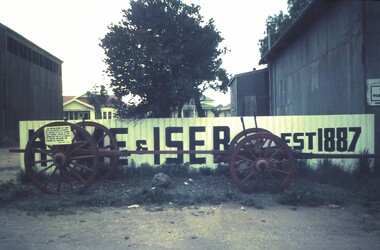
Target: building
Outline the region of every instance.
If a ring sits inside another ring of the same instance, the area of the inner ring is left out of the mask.
[[[314,115],[337,114],[375,114],[375,153],[380,154],[380,52],[379,48],[380,40],[380,1],[355,1],[351,0],[343,1],[313,0],[303,12],[270,48],[259,63],[268,65],[269,75],[270,115]]]
[[[217,114],[213,114],[217,117],[231,117],[231,104],[226,104],[228,105],[219,105],[216,107],[215,107]]]
[[[214,113],[216,108],[214,105],[214,100],[206,96],[202,95],[200,102],[203,109],[205,113],[205,117],[215,117]],[[191,102],[185,104],[182,109],[181,113],[181,117],[198,117],[198,112],[197,112],[194,100],[189,101]],[[171,117],[176,118],[174,117],[178,117],[178,111],[173,111]],[[226,113],[226,111],[223,112]]]
[[[252,116],[256,115],[261,116],[269,116],[269,94],[268,73],[268,69],[261,69],[235,75],[229,84],[231,96],[231,116]]]
[[[24,120],[49,120],[62,118],[62,61],[4,25],[0,24],[0,139],[7,137],[18,141],[19,133],[19,121]]]
[[[95,119],[95,108],[91,103],[86,93],[78,96],[63,96],[63,118],[69,120]],[[110,96],[108,102],[101,106],[101,120],[114,119],[115,117],[115,110],[111,104],[111,100],[115,98],[115,96]]]

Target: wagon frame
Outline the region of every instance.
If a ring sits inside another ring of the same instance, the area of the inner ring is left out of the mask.
[[[293,178],[296,166],[296,159],[335,158],[369,158],[380,157],[374,154],[322,154],[304,153],[292,150],[285,141],[267,130],[258,127],[255,116],[255,128],[246,129],[243,118],[240,118],[244,129],[232,139],[227,149],[221,150],[119,150],[118,144],[114,134],[106,126],[90,121],[82,121],[76,124],[67,122],[52,122],[36,130],[27,143],[24,150],[9,150],[13,152],[24,152],[25,174],[42,192],[55,194],[70,193],[81,193],[85,190],[97,179],[107,179],[112,177],[121,157],[127,157],[133,154],[213,154],[215,163],[228,163],[232,179],[242,192],[251,192],[264,189],[273,190],[284,189],[290,184]],[[46,128],[60,128],[65,127],[71,135],[69,142],[65,143],[48,143],[45,132]]]

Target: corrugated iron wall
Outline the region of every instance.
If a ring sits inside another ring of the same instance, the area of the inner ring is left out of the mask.
[[[114,131],[117,140],[120,144],[120,150],[135,150],[139,147],[143,147],[149,150],[224,150],[233,137],[244,129],[239,117],[217,118],[178,118],[133,120],[111,120],[107,121],[95,120]],[[285,140],[294,149],[305,152],[324,153],[360,153],[367,149],[370,153],[374,153],[374,115],[334,115],[332,116],[291,116],[257,117],[258,127],[266,129]],[[133,161],[137,164],[148,163],[152,165],[157,165],[177,159],[182,163],[189,163],[198,166],[214,166],[212,155],[206,155],[198,154],[193,156],[185,155],[169,154],[171,155],[132,155],[128,158],[129,162]],[[51,121],[21,121],[20,126],[20,147],[24,148],[31,133]],[[243,117],[245,128],[255,127],[255,117]],[[352,159],[338,162],[350,169],[352,163]],[[70,121],[75,123],[80,121]]]
[[[61,67],[62,61],[47,52],[7,27],[0,24],[0,99],[0,119],[0,135],[4,135],[16,140],[18,139],[18,122],[22,120],[34,120],[57,119],[63,118],[62,109],[62,84]]]
[[[268,69],[262,69],[235,75],[231,83],[230,90],[231,88],[231,112],[232,116],[251,116],[255,115],[264,116],[269,115],[269,90],[268,73]]]
[[[271,115],[349,114],[366,113],[365,65],[363,65],[363,34],[362,5],[361,1],[334,1],[329,4],[331,10],[321,14],[321,18],[308,27],[306,31],[298,34],[296,39],[291,43],[270,63],[271,105]],[[370,53],[375,53],[376,49]]]

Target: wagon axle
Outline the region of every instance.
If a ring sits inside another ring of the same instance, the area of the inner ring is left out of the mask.
[[[330,158],[345,158],[378,157],[374,155],[353,155],[315,154],[292,151],[285,141],[266,130],[258,128],[245,129],[243,122],[243,131],[237,134],[231,141],[228,148],[224,150],[152,150],[120,151],[114,134],[106,127],[98,123],[87,121],[83,121],[77,124],[65,122],[56,122],[50,123],[38,129],[29,140],[24,150],[13,150],[13,152],[24,152],[25,172],[34,184],[46,193],[80,193],[90,186],[96,178],[110,178],[113,174],[120,157],[126,157],[132,154],[213,154],[215,163],[228,163],[232,179],[241,191],[246,192],[265,189],[282,189],[287,187],[293,179],[295,168],[295,159]],[[52,129],[56,131],[66,131],[65,139],[69,138],[68,142],[49,142],[50,136],[46,137],[45,129]]]

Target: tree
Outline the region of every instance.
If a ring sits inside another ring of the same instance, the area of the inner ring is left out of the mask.
[[[87,91],[87,97],[89,101],[90,104],[94,106],[95,112],[95,119],[101,119],[101,106],[105,105],[107,102],[109,98],[108,92],[107,91],[104,85],[98,86],[99,85],[94,85],[91,91]]]
[[[268,16],[266,23],[266,30],[264,38],[259,40],[258,44],[260,48],[259,49],[262,58],[270,47],[285,31],[292,23],[304,10],[308,6],[312,0],[287,0],[288,10],[289,14],[285,14],[281,10],[278,15]]]
[[[126,117],[170,117],[172,110],[180,110],[184,104],[193,99],[197,102],[205,89],[212,88],[225,92],[227,90],[228,78],[225,70],[220,67],[222,63],[220,56],[227,52],[225,48],[219,48],[219,44],[224,40],[216,29],[212,18],[205,23],[199,12],[200,6],[182,4],[182,0],[131,0],[129,9],[124,11],[123,20],[117,24],[109,25],[109,31],[101,41],[100,46],[105,50],[107,68],[107,72],[111,79],[111,87],[119,100],[116,106],[119,115]],[[121,101],[124,96],[131,97],[126,103]]]
[[[220,115],[222,111],[223,105],[222,106],[221,104],[211,109],[211,111],[214,115],[215,117],[219,117],[219,115]]]

